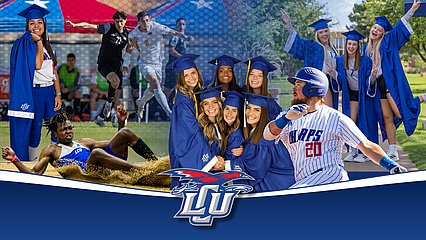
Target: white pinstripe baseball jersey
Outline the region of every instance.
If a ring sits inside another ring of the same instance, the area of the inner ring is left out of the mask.
[[[323,105],[319,110],[307,114],[303,117],[296,120],[290,121],[282,131],[280,137],[289,151],[294,165],[296,181],[299,181],[327,167],[335,166],[343,168],[342,155],[342,147],[345,142],[355,148],[362,140],[366,138],[350,118],[330,107]]]

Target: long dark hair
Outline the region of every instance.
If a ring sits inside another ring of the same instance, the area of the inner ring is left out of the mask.
[[[240,127],[242,120],[243,111],[242,110],[237,108],[238,109],[238,113],[236,119],[230,127],[228,124],[224,119],[225,118],[225,114],[223,113],[223,122],[222,126],[224,126],[223,133],[223,138],[221,152],[221,156],[224,156],[227,148],[228,140],[232,132],[237,131]],[[224,112],[227,105],[224,105],[223,110],[223,112]]]
[[[232,71],[232,75],[233,75],[232,79],[230,83],[228,83],[228,91],[233,90],[234,90],[240,93],[242,92],[242,88],[238,85],[234,71],[234,69],[235,68],[231,67]],[[218,68],[217,66],[215,77],[214,75],[213,85],[214,87],[223,84],[219,81],[218,77],[220,65]]]
[[[355,53],[355,57],[354,70],[357,71],[359,69],[361,53],[360,50],[360,44],[358,40],[357,43],[357,49]],[[344,66],[348,71],[349,67],[348,61],[349,59],[349,54],[347,50],[347,47],[348,41],[345,42],[344,53]]]
[[[263,80],[261,88],[261,95],[268,96],[269,96],[268,87],[268,81],[267,74],[263,73]],[[253,93],[253,88],[250,86],[249,79],[250,74],[253,69],[251,69],[248,74],[247,79],[246,91],[249,93]]]
[[[47,51],[52,59],[54,66],[57,66],[57,60],[55,55],[53,51],[49,40],[47,36],[47,29],[46,22],[42,19],[44,27],[44,31],[41,37],[42,39],[43,46]],[[26,29],[28,32],[29,28],[29,20],[26,24]]]
[[[243,129],[244,134],[244,138],[247,143],[250,140],[253,144],[258,144],[262,137],[263,137],[263,133],[266,126],[269,122],[268,113],[268,108],[266,107],[261,107],[261,113],[259,121],[252,135],[250,137],[250,131],[254,128],[249,124]]]

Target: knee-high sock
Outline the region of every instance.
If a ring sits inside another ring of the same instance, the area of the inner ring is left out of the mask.
[[[154,153],[153,152],[145,142],[140,138],[139,138],[137,142],[132,146],[131,147],[137,154],[143,157],[147,160],[149,161],[154,160],[158,160]]]
[[[147,88],[144,92],[140,102],[138,105],[140,107],[144,108],[145,104],[154,96],[154,93],[149,90],[149,88]]]
[[[37,160],[38,156],[38,147],[32,148],[34,147],[29,147],[29,161],[33,161]]]
[[[74,114],[77,115],[81,114],[80,113],[80,105],[81,101],[80,99],[76,99],[75,97],[73,105],[74,110]]]
[[[154,89],[154,94],[157,101],[161,106],[165,112],[166,112],[167,116],[171,116],[171,112],[172,113],[169,107],[167,99],[165,95],[162,91],[161,89]]]

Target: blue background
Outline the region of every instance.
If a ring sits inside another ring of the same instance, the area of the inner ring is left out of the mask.
[[[316,193],[271,197],[236,199],[230,217],[214,220],[212,227],[195,227],[189,224],[188,219],[173,219],[174,215],[179,209],[182,200],[178,198],[167,198],[111,193],[0,181],[0,239],[146,239],[153,238],[166,239],[227,239],[231,238],[246,239],[370,239],[426,239],[423,235],[426,213],[424,206],[426,182],[409,183]],[[363,173],[367,176],[373,173]],[[357,173],[359,178],[363,174]]]

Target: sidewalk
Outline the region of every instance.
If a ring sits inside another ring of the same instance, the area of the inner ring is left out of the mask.
[[[369,161],[364,163],[348,162],[344,162],[344,167],[347,172],[386,172],[387,170],[372,162],[373,161]],[[401,165],[407,168],[408,171],[413,171],[418,170],[415,165],[416,164],[412,163],[408,157],[408,154],[405,153],[402,148],[398,145],[398,148],[397,148],[400,160],[397,162]],[[387,142],[383,143],[379,145],[387,152],[388,146]],[[345,158],[347,154],[345,152],[342,157]]]

